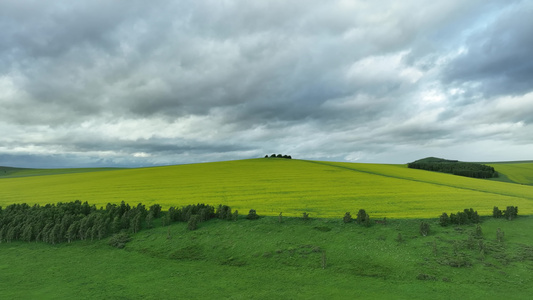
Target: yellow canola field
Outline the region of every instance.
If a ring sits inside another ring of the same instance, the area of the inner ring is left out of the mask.
[[[363,207],[372,217],[409,218],[437,217],[444,212],[454,212],[472,207],[482,215],[490,215],[494,206],[504,209],[507,205],[519,206],[519,214],[533,214],[533,186],[528,186],[462,177],[438,173],[409,169],[401,165],[338,163],[265,158],[256,159],[161,167],[103,171],[96,172],[0,179],[0,207],[14,203],[43,204],[79,200],[102,206],[108,203],[118,203],[123,200],[131,205],[141,202],[147,206],[158,203],[166,207],[200,203],[207,203],[212,205],[225,204],[245,215],[252,207],[261,215],[277,215],[282,211],[284,216],[300,216],[302,212],[309,212],[311,217],[342,217],[347,210],[354,215]]]
[[[509,180],[520,184],[533,185],[533,163],[506,163],[504,164],[500,163],[495,164],[488,164],[493,167],[497,171],[504,176],[506,176]]]

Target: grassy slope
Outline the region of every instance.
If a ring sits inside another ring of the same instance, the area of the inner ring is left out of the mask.
[[[471,299],[528,298],[533,290],[530,283],[533,279],[533,250],[531,238],[527,233],[533,231],[533,219],[526,216],[513,221],[487,219],[482,225],[487,252],[483,260],[476,246],[469,250],[466,241],[474,226],[463,226],[461,232],[452,227],[442,228],[432,221],[432,234],[426,238],[418,235],[418,220],[392,220],[387,226],[377,225],[367,228],[351,224],[344,224],[338,219],[316,219],[308,221],[287,218],[280,224],[275,216],[254,221],[242,220],[232,222],[215,220],[205,223],[195,232],[185,231],[186,224],[175,224],[170,227],[172,239],[167,239],[167,228],[161,227],[142,231],[122,250],[112,248],[103,242],[79,242],[54,246],[42,244],[20,242],[0,245],[0,299],[22,298],[43,299],[73,298],[80,299],[211,299],[215,298],[256,299],[320,299],[353,298],[435,299],[466,298]],[[472,265],[456,269],[448,265],[448,261],[461,257]],[[505,241],[502,245],[495,242],[496,227],[505,231]],[[326,250],[327,268],[321,269],[322,250]],[[423,281],[416,279],[419,274],[433,276],[435,280]],[[395,240],[400,232],[405,241],[400,244]],[[455,242],[457,254],[453,252]],[[437,251],[433,252],[433,242]]]
[[[252,207],[263,215],[276,215],[281,211],[288,216],[299,216],[304,211],[310,212],[312,217],[338,217],[349,211],[355,212],[364,207],[372,217],[436,217],[444,211],[453,212],[471,207],[486,215],[490,213],[493,206],[504,207],[508,205],[518,206],[522,214],[533,214],[533,187],[461,177],[445,174],[409,169],[401,165],[392,165],[337,163],[279,159],[253,159],[248,160],[149,168],[17,178],[5,178],[0,180],[0,205],[25,202],[31,204],[37,203],[41,204],[79,200],[102,206],[109,202],[117,203],[123,200],[131,204],[141,203],[148,205],[159,203],[165,207],[178,206],[194,203],[226,204],[245,213]]]
[[[533,185],[533,162],[525,162],[523,163],[499,163],[489,164],[500,174],[500,178],[495,179],[498,180],[527,185]]]

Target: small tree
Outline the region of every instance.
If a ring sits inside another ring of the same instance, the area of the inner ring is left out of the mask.
[[[512,220],[517,217],[518,211],[518,207],[511,206],[507,206],[506,210],[503,213],[503,215],[506,219],[511,220]]]
[[[445,211],[440,217],[439,220],[439,224],[444,227],[446,226],[450,223],[450,219]]]
[[[476,227],[475,233],[475,237],[479,239],[483,237],[482,229],[480,225],[478,224]]]
[[[282,212],[280,212],[278,217],[279,223],[282,223],[283,219],[282,221]]]
[[[126,243],[130,241],[130,237],[127,233],[121,232],[123,233],[118,233],[112,236],[109,241],[109,245],[110,245],[117,248],[124,248]]]
[[[196,230],[198,228],[198,224],[200,219],[200,216],[195,214],[196,215],[191,215],[187,224],[187,229],[191,231]]]
[[[471,222],[475,224],[481,223],[480,222],[481,220],[479,215],[477,211],[474,211],[471,216]]]
[[[364,209],[360,209],[357,215],[357,219],[356,220],[357,224],[364,224],[368,215]]]
[[[150,206],[149,210],[149,214],[151,211],[153,214],[153,218],[158,218],[160,215],[162,206],[158,204],[153,204],[155,205]]]
[[[251,208],[246,218],[250,220],[254,220],[259,218],[259,217],[256,212],[256,210],[252,209]]]
[[[153,223],[154,215],[153,211],[151,211],[147,214],[146,219],[146,224],[147,228],[151,228],[153,227]]]
[[[497,228],[497,235],[496,233],[497,240],[499,243],[503,242],[504,236],[504,232],[499,228]]]
[[[502,211],[495,206],[493,209],[493,217],[496,218],[501,218],[502,216]]]
[[[343,218],[343,222],[345,223],[349,223],[352,222],[352,218],[350,212],[346,212]]]
[[[420,233],[422,236],[426,236],[428,235],[430,231],[430,227],[429,223],[423,221],[420,225]]]
[[[235,221],[239,220],[238,219],[238,215],[239,216],[238,210],[235,210],[232,216],[232,220]]]
[[[458,224],[458,219],[456,215],[457,214],[451,213],[450,215],[449,222],[450,220],[450,224]]]
[[[371,226],[371,222],[370,218],[368,214],[365,214],[365,218],[363,222],[363,224],[365,227],[369,227]]]
[[[309,213],[303,212],[302,216],[303,220],[307,220],[305,221],[309,220]]]

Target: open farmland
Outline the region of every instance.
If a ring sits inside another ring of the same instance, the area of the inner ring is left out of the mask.
[[[241,215],[234,221],[215,219],[201,223],[196,230],[188,230],[188,224],[177,222],[164,226],[162,217],[155,219],[153,229],[145,221],[141,232],[122,230],[131,239],[122,250],[109,246],[114,237],[50,244],[42,242],[0,241],[0,299],[51,299],[66,298],[89,299],[166,299],[185,298],[198,299],[227,298],[235,299],[310,298],[329,298],[446,299],[466,296],[470,299],[525,298],[532,293],[533,243],[530,233],[533,228],[532,208],[533,186],[463,177],[433,172],[409,169],[402,165],[359,164],[278,159],[253,159],[235,161],[151,168],[112,170],[81,170],[68,174],[63,171],[25,169],[0,179],[0,198],[4,207],[12,203],[52,203],[79,199],[99,206],[124,200],[131,205],[161,203],[165,208],[202,202],[214,205],[223,203],[241,211]],[[438,218],[442,212],[456,212],[471,206],[483,216],[479,227],[475,224],[440,226]],[[372,223],[367,227],[352,222],[344,223],[342,217],[347,210],[354,216],[359,208],[364,208],[374,220],[387,216],[387,223]],[[519,206],[519,217],[512,221],[490,218],[493,205],[504,209],[509,205]],[[248,221],[244,216],[249,208],[255,208],[263,218]],[[432,227],[427,237],[420,234],[420,222],[426,222]],[[309,221],[301,218],[304,211],[312,213]],[[505,233],[503,239],[496,238],[501,230]]]
[[[5,206],[14,203],[42,204],[80,200],[101,206],[122,201],[133,204],[141,202],[146,205],[158,203],[165,208],[196,203],[225,204],[244,213],[253,207],[261,215],[276,215],[280,212],[287,216],[298,216],[307,211],[313,217],[340,217],[347,211],[355,212],[362,207],[373,217],[412,218],[436,217],[443,212],[454,212],[472,207],[482,215],[489,215],[495,205],[503,209],[508,205],[518,206],[521,214],[533,214],[533,186],[468,178],[426,171],[409,169],[402,165],[340,163],[278,159],[253,159],[247,160],[148,168],[100,171],[0,179],[0,205]]]
[[[501,180],[514,183],[529,185],[533,185],[533,162],[519,162],[515,163],[493,163],[489,165],[495,168],[500,174]]]

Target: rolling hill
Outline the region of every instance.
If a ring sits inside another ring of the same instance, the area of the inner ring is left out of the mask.
[[[426,171],[409,169],[403,165],[365,164],[263,158],[246,160],[147,168],[111,170],[80,169],[76,172],[64,174],[58,171],[51,172],[22,170],[26,177],[15,177],[17,173],[10,173],[11,178],[0,178],[0,206],[16,203],[41,204],[82,200],[98,206],[123,201],[132,204],[141,202],[146,205],[159,203],[165,208],[196,203],[225,204],[244,213],[253,208],[263,215],[276,215],[280,212],[288,216],[298,216],[307,211],[313,217],[340,217],[347,211],[354,212],[363,207],[373,217],[414,218],[435,217],[444,212],[454,212],[472,207],[482,215],[490,214],[494,205],[503,208],[509,205],[519,206],[520,214],[533,214],[533,186],[468,178]],[[527,182],[530,168],[521,169],[513,165],[497,164],[496,169],[510,178]]]
[[[490,163],[488,164],[496,169],[500,175],[500,177],[493,180],[496,180],[527,185],[533,185],[533,162],[519,162],[497,163]]]

